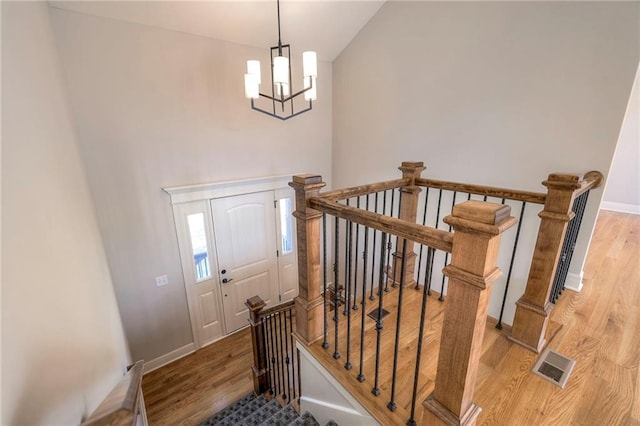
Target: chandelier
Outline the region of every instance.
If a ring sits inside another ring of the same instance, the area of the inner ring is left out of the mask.
[[[260,60],[247,60],[247,72],[244,79],[245,85],[245,97],[251,100],[251,108],[275,118],[286,120],[301,114],[312,109],[312,101],[317,100],[317,88],[316,84],[317,70],[317,57],[316,52],[310,51],[303,52],[303,89],[294,93],[291,79],[290,44],[283,45],[281,41],[280,18],[280,11],[279,0],[277,0],[278,45],[270,48],[271,56],[271,95],[260,92],[261,78]],[[309,103],[302,109],[295,112],[293,100],[304,94],[304,101]],[[256,101],[262,97],[271,102],[262,102],[266,104],[271,103],[271,108],[265,109],[258,106]]]

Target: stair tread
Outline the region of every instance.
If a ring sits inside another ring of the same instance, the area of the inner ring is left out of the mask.
[[[260,425],[269,426],[285,426],[296,420],[299,416],[295,409],[291,405],[287,405],[272,415]]]
[[[244,426],[255,426],[259,425],[266,419],[267,419],[277,412],[282,409],[279,403],[274,399],[261,407],[243,420],[238,421],[236,424],[240,424]]]
[[[304,412],[304,413],[289,424],[289,426],[320,426],[320,425],[314,417],[308,412]]]
[[[252,392],[219,412],[212,417],[199,424],[199,426],[219,426],[236,425],[246,417],[263,406],[268,402],[263,395],[256,397]]]

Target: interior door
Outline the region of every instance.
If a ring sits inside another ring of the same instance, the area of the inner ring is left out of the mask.
[[[269,191],[215,199],[211,201],[214,229],[218,259],[218,275],[221,283],[222,301],[227,334],[247,325],[248,311],[244,301],[258,294],[270,307],[278,302],[278,274],[274,194]]]

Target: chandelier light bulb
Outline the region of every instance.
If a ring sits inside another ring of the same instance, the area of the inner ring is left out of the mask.
[[[259,99],[259,78],[255,74],[251,74],[247,73],[244,78],[245,80],[245,97],[248,99]]]
[[[261,76],[260,61],[256,60],[248,60],[247,63],[247,74],[251,74],[257,76],[258,85],[259,84],[261,84]]]
[[[304,51],[303,54],[303,71],[304,77],[313,77],[313,78],[317,77],[317,56],[316,52],[312,51]]]
[[[274,83],[287,84],[288,86],[289,80],[289,59],[284,56],[278,56],[273,59],[273,77]]]

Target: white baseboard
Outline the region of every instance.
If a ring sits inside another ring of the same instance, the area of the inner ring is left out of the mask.
[[[184,346],[174,350],[164,355],[154,359],[144,364],[144,374],[146,374],[168,364],[181,358],[194,352],[195,352],[195,343],[191,343]]]
[[[634,214],[640,214],[640,205],[636,205],[620,203],[605,201],[603,201],[600,206],[601,209],[619,212]]]
[[[582,281],[584,273],[582,270],[579,274],[568,272],[564,286],[568,289],[578,292],[582,290],[583,285]]]

